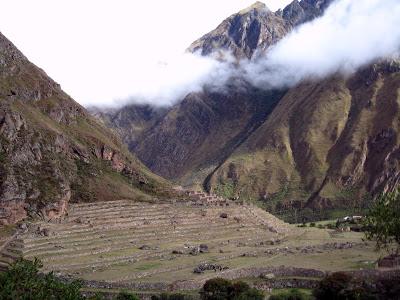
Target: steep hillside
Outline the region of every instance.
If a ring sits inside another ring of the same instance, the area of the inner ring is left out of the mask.
[[[271,210],[279,212],[305,210],[325,213],[327,208],[363,208],[376,193],[396,187],[398,181],[397,142],[398,123],[399,75],[398,61],[378,63],[361,70],[349,78],[337,75],[330,78],[314,82],[304,82],[289,90],[266,92],[245,84],[237,85],[234,80],[227,93],[221,94],[208,91],[189,95],[182,101],[155,117],[151,122],[119,113],[116,121],[109,122],[125,140],[131,140],[129,149],[136,154],[154,172],[185,185],[197,185],[230,198],[260,200]],[[223,21],[217,28],[193,43],[188,50],[208,55],[223,50],[229,50],[238,58],[250,58],[267,49],[298,25],[320,16],[332,1],[328,0],[295,0],[283,10],[273,13],[264,5],[258,2]],[[133,135],[130,129],[137,122],[145,125]],[[124,109],[136,111],[137,107],[132,106]]]
[[[78,104],[61,90],[60,86],[52,80],[40,69],[31,63],[27,59],[13,44],[0,34],[0,208],[0,224],[13,223],[29,215],[38,215],[44,218],[56,218],[65,212],[69,201],[77,202],[81,201],[108,200],[127,198],[143,199],[166,193],[169,188],[168,184],[150,172],[136,159],[132,156],[118,139],[107,129],[96,121]]]
[[[203,185],[203,181],[221,163],[265,120],[285,91],[262,91],[242,82],[238,85],[233,81],[227,93],[219,93],[208,91],[188,95],[180,102],[171,108],[158,110],[136,105],[131,105],[115,111],[101,112],[97,110],[95,114],[103,119],[110,126],[116,130],[132,151],[155,173],[185,185]],[[259,2],[227,18],[215,29],[192,44],[188,50],[193,52],[200,51],[204,56],[220,50],[228,50],[239,58],[250,57],[260,50],[264,50],[275,43],[291,30],[295,25],[318,16],[330,1],[303,0],[299,4],[296,0],[283,10],[273,13],[263,4]]]
[[[307,207],[314,209],[361,207],[375,193],[392,189],[398,185],[400,170],[399,158],[400,144],[399,138],[400,72],[400,61],[390,61],[373,65],[360,71],[350,78],[345,79],[341,76],[334,76],[324,81],[303,83],[289,91],[281,100],[266,122],[255,131],[213,175],[207,183],[209,188],[230,197],[236,196],[264,200],[272,210],[297,209]]]
[[[233,86],[227,94],[221,94],[209,92],[190,94],[178,105],[170,110],[167,115],[154,126],[145,132],[138,143],[132,149],[148,167],[163,176],[180,181],[183,185],[202,184],[203,180],[223,161],[262,123],[282,96],[282,92],[276,91],[266,92],[252,88],[238,91]]]

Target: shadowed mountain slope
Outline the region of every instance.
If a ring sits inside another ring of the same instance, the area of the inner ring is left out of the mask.
[[[133,152],[155,173],[186,185],[202,185],[205,178],[235,150],[266,118],[285,91],[264,91],[257,89],[246,83],[241,81],[232,83],[225,93],[212,92],[206,88],[204,92],[188,94],[181,102],[170,108],[159,109],[141,105],[130,105],[117,110],[102,112],[96,109],[95,114],[100,117],[119,134]],[[250,57],[258,50],[264,50],[275,43],[291,30],[293,26],[321,14],[322,5],[331,1],[308,1],[294,2],[283,11],[273,13],[263,4],[258,2],[223,21],[218,27],[191,45],[188,51],[200,51],[204,56],[222,50],[228,50],[238,58]]]
[[[399,70],[397,61],[385,61],[368,66],[348,78],[338,75],[322,80],[302,83],[288,90],[274,91],[264,91],[242,83],[233,82],[226,93],[213,93],[206,89],[203,93],[190,94],[182,101],[159,114],[133,137],[129,130],[124,130],[142,120],[125,118],[123,122],[110,122],[126,141],[130,139],[129,148],[154,172],[185,185],[197,185],[227,197],[260,200],[271,209],[281,211],[309,208],[314,209],[363,207],[376,193],[396,187],[398,179],[397,147],[399,86]],[[295,0],[285,8],[274,13],[260,2],[227,18],[217,28],[193,43],[188,50],[212,56],[220,51],[230,51],[239,59],[254,58],[258,51],[264,51],[277,42],[296,26],[320,16],[332,1],[328,0]],[[131,105],[122,110],[136,110],[137,106]]]
[[[244,198],[262,199],[278,210],[286,208],[313,208],[358,207],[364,203],[368,195],[393,189],[398,185],[400,171],[399,158],[399,142],[400,64],[397,60],[373,64],[347,79],[337,75],[320,82],[303,83],[287,92],[268,118],[233,154],[213,175],[206,185],[213,191],[223,191],[230,197],[239,195]]]

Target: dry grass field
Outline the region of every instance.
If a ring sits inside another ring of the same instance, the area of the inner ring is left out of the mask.
[[[127,200],[120,201],[104,202],[71,205],[68,215],[64,220],[58,223],[50,223],[38,222],[30,224],[28,229],[5,247],[0,258],[3,263],[9,263],[19,256],[29,259],[40,258],[44,264],[44,271],[53,271],[62,275],[117,284],[136,282],[145,284],[203,281],[209,278],[231,274],[237,270],[240,278],[240,270],[252,268],[285,266],[314,269],[323,271],[352,270],[373,268],[376,260],[381,254],[374,251],[374,244],[363,242],[363,234],[354,232],[337,232],[333,230],[314,228],[300,228],[285,223],[254,205],[239,205],[233,203],[203,206],[198,205],[194,202],[152,204]],[[225,270],[207,270],[199,274],[193,272],[196,267],[205,263],[219,266]]]

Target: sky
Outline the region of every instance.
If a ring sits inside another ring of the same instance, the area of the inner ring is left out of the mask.
[[[203,78],[212,67],[212,63],[191,57],[181,57],[185,49],[195,40],[213,29],[226,17],[254,3],[254,0],[155,0],[149,1],[127,0],[0,0],[2,15],[0,19],[0,31],[14,43],[31,61],[46,71],[68,93],[77,101],[86,106],[101,102],[108,102],[129,97],[132,87],[143,89],[143,94],[152,91],[151,83],[158,81],[154,88],[160,90],[172,83],[178,85],[185,82],[187,73],[196,72],[195,77]],[[265,0],[266,5],[273,11],[286,6],[292,0]],[[167,64],[172,61],[174,66],[172,71],[175,75],[168,72],[157,74],[160,65]]]

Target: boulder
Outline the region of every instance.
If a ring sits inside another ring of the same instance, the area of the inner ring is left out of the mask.
[[[204,244],[200,244],[199,246],[199,250],[201,253],[205,253],[209,251],[208,245]]]
[[[224,212],[220,214],[220,217],[223,218],[228,218],[228,214]]]

